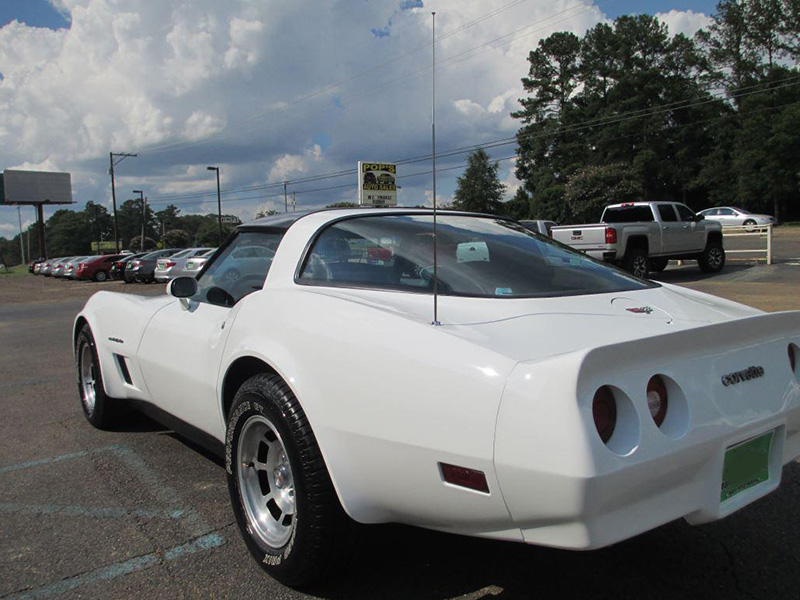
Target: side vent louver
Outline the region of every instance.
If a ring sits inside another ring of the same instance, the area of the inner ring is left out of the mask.
[[[116,360],[120,369],[122,376],[126,384],[133,385],[129,370],[128,369],[125,357],[118,354],[113,354]]]

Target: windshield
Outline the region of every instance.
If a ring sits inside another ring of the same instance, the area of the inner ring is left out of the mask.
[[[485,217],[442,215],[438,217],[437,270],[439,293],[446,295],[485,297],[540,297],[602,293],[642,289],[656,285],[638,279],[528,230],[516,222]],[[433,290],[433,224],[431,215],[388,215],[351,218],[337,222],[325,229],[314,242],[300,271],[298,283],[304,284],[393,289],[412,292],[429,293]]]

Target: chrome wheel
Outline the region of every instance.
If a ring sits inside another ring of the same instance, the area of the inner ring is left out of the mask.
[[[295,523],[295,491],[293,474],[285,446],[277,429],[267,418],[261,415],[253,415],[244,423],[239,439],[237,455],[238,460],[237,471],[239,489],[249,525],[253,533],[267,546],[277,549],[289,542]]]
[[[709,267],[714,270],[720,269],[722,265],[723,257],[722,250],[718,247],[713,247],[708,250],[707,256],[707,262]]]
[[[634,258],[632,269],[632,274],[639,278],[646,278],[648,273],[648,268],[647,259],[644,255],[639,255]]]
[[[93,413],[96,403],[96,375],[95,366],[90,345],[84,343],[81,348],[79,362],[80,360],[79,369],[81,389],[81,398],[86,410],[89,415]]]

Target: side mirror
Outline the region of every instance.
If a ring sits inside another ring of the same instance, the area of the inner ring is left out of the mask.
[[[170,281],[167,285],[167,293],[172,296],[179,299],[192,297],[197,291],[197,280],[191,277],[179,277]]]

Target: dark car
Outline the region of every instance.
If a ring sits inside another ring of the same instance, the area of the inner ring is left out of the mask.
[[[158,259],[168,257],[176,253],[182,249],[174,248],[154,251],[132,260],[128,262],[125,269],[124,280],[129,283],[133,281],[147,283],[154,281],[154,273]]]
[[[81,262],[76,266],[74,277],[78,279],[85,280],[106,281],[110,276],[110,271],[114,263],[124,256],[120,255],[101,255],[99,256],[91,256]]]
[[[46,259],[42,258],[39,258],[29,263],[28,268],[29,273],[35,273],[35,267],[39,264],[45,262]]]
[[[109,273],[111,279],[123,279],[127,264],[131,260],[144,256],[147,252],[141,252],[143,253],[121,255],[121,257],[112,263]]]

